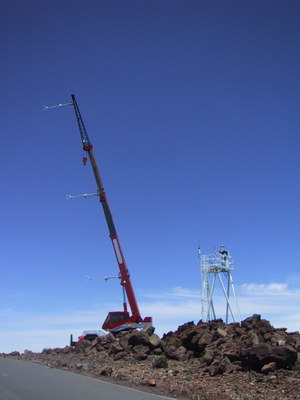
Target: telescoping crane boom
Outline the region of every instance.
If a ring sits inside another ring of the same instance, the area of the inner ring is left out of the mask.
[[[90,141],[74,94],[72,94],[71,97],[72,101],[70,105],[74,106],[77,121],[80,133],[83,149],[89,157],[96,182],[98,191],[99,199],[103,209],[114,251],[119,269],[120,283],[125,291],[128,300],[132,316],[128,312],[126,300],[124,295],[123,311],[115,311],[109,312],[101,328],[108,331],[119,331],[130,327],[135,328],[139,328],[152,325],[152,317],[148,317],[142,318],[139,309],[138,305],[132,285],[129,272],[126,263],[121,247],[111,212],[104,189],[102,181],[93,151],[93,147]],[[83,162],[86,163],[86,157]]]

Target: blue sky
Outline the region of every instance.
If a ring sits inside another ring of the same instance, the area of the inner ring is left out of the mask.
[[[2,284],[1,295],[0,352],[61,346],[66,345],[70,333],[77,335],[84,329],[96,329],[101,325],[108,311],[122,309],[122,292],[117,281],[86,281],[83,277],[114,275],[118,272],[102,211],[96,198],[67,200],[64,195],[95,192],[95,185],[90,166],[82,166],[82,150],[73,108],[42,111],[42,106],[69,102],[71,92],[75,94],[93,146],[143,317],[151,314],[158,334],[176,329],[180,323],[201,319],[200,280],[197,247],[199,242],[204,254],[223,243],[232,254],[235,263],[234,280],[243,318],[258,312],[277,327],[285,326],[290,330],[300,330],[299,215],[299,96],[299,27],[300,7],[298,1],[258,0],[186,1],[166,0],[140,1],[68,0],[54,1],[3,1],[1,9],[1,120],[2,124],[1,269]]]

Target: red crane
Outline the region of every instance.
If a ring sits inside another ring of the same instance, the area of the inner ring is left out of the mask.
[[[130,276],[122,250],[113,219],[107,199],[101,177],[96,162],[93,151],[93,147],[90,141],[74,94],[72,94],[71,97],[72,101],[70,105],[74,106],[75,113],[79,128],[83,149],[87,154],[90,160],[97,186],[99,199],[103,209],[114,251],[119,269],[119,273],[120,283],[123,287],[124,295],[123,311],[115,311],[109,312],[102,326],[103,329],[109,331],[118,331],[132,327],[133,328],[140,328],[146,326],[152,326],[152,317],[148,317],[142,318],[138,306],[130,278]],[[128,300],[131,311],[131,316],[128,311],[125,295],[125,292]],[[83,159],[84,165],[87,160],[85,156]]]

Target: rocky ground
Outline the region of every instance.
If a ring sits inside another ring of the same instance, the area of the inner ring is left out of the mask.
[[[298,359],[300,352],[300,336],[298,332],[288,333],[285,328],[276,329],[258,315],[254,315],[241,322],[227,325],[221,319],[205,323],[201,321],[197,324],[190,322],[179,327],[177,331],[168,333],[161,338],[154,334],[154,328],[148,328],[143,331],[132,331],[122,332],[116,335],[108,334],[91,341],[81,340],[73,347],[68,346],[62,349],[46,349],[41,353],[27,352],[23,355],[16,352],[1,356],[20,358],[42,363],[51,367],[69,370],[102,379],[179,399],[204,400],[300,400],[300,363]]]

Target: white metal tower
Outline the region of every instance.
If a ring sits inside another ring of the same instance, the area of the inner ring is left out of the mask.
[[[202,321],[207,322],[211,320],[216,319],[216,315],[213,300],[214,291],[218,282],[220,284],[225,300],[226,320],[225,318],[226,325],[229,321],[229,313],[234,323],[235,322],[240,322],[241,318],[231,271],[234,271],[232,259],[228,251],[227,252],[222,244],[219,251],[214,250],[212,254],[205,255],[201,254],[200,247],[198,250],[201,272],[201,313]]]

